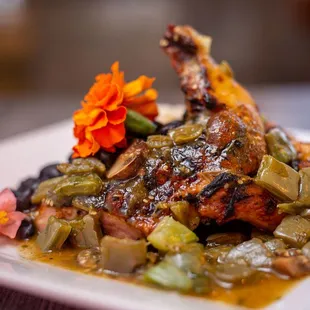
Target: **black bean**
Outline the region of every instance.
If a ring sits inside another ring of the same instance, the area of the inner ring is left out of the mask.
[[[42,181],[63,175],[57,170],[57,163],[53,164],[51,164],[43,168],[40,172],[39,178],[41,182]]]
[[[71,163],[72,163],[72,162],[74,158],[73,157],[73,153],[69,153],[71,154],[68,156],[68,162]]]
[[[96,153],[95,157],[97,158],[104,163],[107,169],[109,169],[113,164],[118,156],[120,152],[118,151],[113,153],[105,151],[102,149],[101,149]]]
[[[31,201],[31,197],[33,193],[32,187],[31,189],[30,187],[22,190],[23,191],[18,190],[14,192],[17,199],[17,209],[18,211],[22,211],[29,210],[32,206]]]
[[[20,240],[23,240],[28,239],[34,235],[35,233],[35,229],[33,221],[31,220],[24,219],[21,224],[17,232],[16,238]]]
[[[176,128],[182,125],[183,125],[183,121],[182,121],[177,120],[173,121],[162,126],[156,133],[157,134],[165,135],[167,134],[169,130]]]
[[[35,190],[37,187],[39,183],[39,180],[36,178],[29,178],[21,182],[19,187],[18,187],[17,191],[22,191],[26,190],[30,188],[33,190]]]

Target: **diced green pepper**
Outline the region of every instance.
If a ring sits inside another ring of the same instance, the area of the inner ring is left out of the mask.
[[[164,259],[166,261],[182,270],[186,272],[190,272],[194,274],[202,274],[203,272],[203,266],[205,262],[203,247],[201,244],[193,243],[187,247],[183,247],[183,249],[180,249],[180,252],[175,254],[167,254]]]
[[[187,124],[189,125],[184,125],[171,130],[170,130],[168,134],[177,145],[184,144],[192,141],[196,139],[201,135],[203,130],[203,126],[200,124]]]
[[[230,251],[233,247],[232,245],[219,245],[219,246],[208,248],[205,251],[205,255],[209,263],[216,263],[220,258],[224,260],[226,256]]]
[[[68,238],[71,231],[71,227],[68,223],[67,221],[59,219],[53,216],[51,216],[48,221],[48,223],[46,227],[43,232],[40,233],[37,238],[37,242],[39,246],[43,252],[47,252],[53,250],[59,250],[67,239]]]
[[[99,175],[99,176],[103,176],[106,172],[106,168],[104,164],[99,160],[98,159],[89,157],[90,158],[81,158],[75,159],[70,163],[64,163],[57,166],[57,169],[64,174],[68,175],[92,173],[93,172]]]
[[[172,202],[168,203],[169,207],[172,212],[175,219],[181,223],[186,226],[188,226],[188,221],[189,207],[189,203],[186,201],[178,201],[176,202]]]
[[[247,264],[253,267],[265,267],[270,266],[271,262],[271,258],[272,254],[260,239],[255,238],[248,241],[243,242],[232,249],[227,255],[225,259],[225,263],[240,264]]]
[[[129,109],[127,109],[127,113],[125,123],[126,128],[130,131],[141,135],[146,136],[156,131],[157,126],[151,121],[139,113]]]
[[[270,156],[271,155],[278,160],[284,163],[288,163],[295,159],[297,155],[296,151],[293,145],[285,133],[281,129],[277,128],[272,128],[265,136]]]
[[[142,265],[146,263],[147,251],[147,244],[145,240],[120,239],[110,236],[106,236],[101,239],[100,246],[102,253],[102,261],[104,269],[109,270],[120,273],[128,273],[132,272],[135,268]]]
[[[149,148],[156,148],[171,147],[173,144],[173,142],[169,136],[159,135],[151,135],[153,136],[148,136],[147,141],[148,142],[146,142]]]
[[[147,238],[150,243],[156,248],[161,251],[166,252],[173,249],[173,248],[184,244],[198,241],[198,237],[190,230],[185,226],[178,222],[173,219],[172,217],[166,216],[160,222],[151,234]]]
[[[62,176],[61,177],[57,177],[49,179],[40,183],[38,187],[34,193],[31,198],[31,202],[34,204],[39,204],[46,196],[48,192],[53,190],[58,183],[66,178],[67,177]]]
[[[274,232],[275,237],[283,239],[284,241],[292,246],[300,248],[307,243],[310,237],[310,221],[298,215],[295,216],[291,215],[292,216],[287,216],[283,219],[281,223]]]
[[[73,207],[89,212],[91,209],[96,210],[100,210],[104,207],[105,199],[105,195],[101,195],[95,196],[91,195],[93,196],[77,196],[73,198],[72,203]]]
[[[298,200],[295,201],[290,203],[283,203],[278,205],[278,208],[282,211],[286,213],[293,214],[300,214],[304,209],[309,208],[310,208],[310,168],[304,168],[299,171],[300,179],[300,187]]]
[[[273,253],[277,250],[284,249],[288,248],[287,247],[283,240],[274,238],[274,239],[268,241],[263,244]]]
[[[71,241],[74,245],[78,247],[84,248],[99,247],[99,241],[102,237],[102,233],[98,219],[96,219],[92,216],[88,214],[76,223],[78,221],[74,221],[68,222],[72,225],[71,237]]]
[[[218,264],[216,267],[215,274],[216,278],[217,278],[222,281],[230,283],[239,283],[252,276],[257,272],[253,269],[245,265],[231,264]]]
[[[308,168],[304,168],[299,171],[300,177],[300,190],[299,197],[298,201],[299,201],[305,205],[310,207],[310,167]]]
[[[289,166],[277,160],[273,157],[266,154],[263,158],[256,177],[255,181],[261,186],[265,188],[280,199],[286,201],[295,201],[298,197],[298,193],[300,176],[296,171]]]
[[[278,204],[277,207],[280,210],[284,213],[290,214],[294,215],[299,214],[306,208],[305,204],[299,201],[293,201],[295,202],[284,203]]]
[[[92,173],[87,175],[73,175],[69,176],[58,183],[55,188],[54,191],[57,196],[67,196],[88,195],[95,195],[99,194],[103,186],[103,183],[101,179],[97,174]]]
[[[169,263],[165,261],[163,261],[147,270],[144,275],[144,280],[147,282],[151,282],[159,285],[166,288],[170,289],[174,289],[182,291],[188,291],[192,289],[193,285],[193,280],[188,277],[186,273],[181,270],[174,265]]]

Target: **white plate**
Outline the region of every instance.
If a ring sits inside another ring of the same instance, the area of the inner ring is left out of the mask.
[[[51,298],[58,301],[88,308],[93,308],[121,310],[170,309],[174,310],[237,309],[237,307],[198,298],[183,296],[173,292],[166,292],[97,277],[80,274],[40,263],[28,261],[20,257],[13,243],[4,238],[0,239],[0,284],[37,295]],[[20,179],[36,174],[39,168],[49,162],[65,160],[74,142],[71,134],[72,126],[70,120],[3,141],[0,145],[0,188],[16,185]],[[294,288],[284,297],[267,308],[271,310],[280,309],[310,309],[310,300],[307,295],[310,288],[310,279],[306,279]],[[294,131],[303,139],[310,137],[310,133],[305,131]],[[174,117],[180,115],[182,111],[174,112]]]

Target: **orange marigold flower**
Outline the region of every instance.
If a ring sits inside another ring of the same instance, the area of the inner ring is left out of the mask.
[[[73,147],[74,157],[86,157],[94,154],[101,148],[111,152],[115,151],[115,147],[121,147],[126,145],[125,118],[126,120],[127,107],[136,111],[152,120],[158,115],[157,105],[156,104],[157,94],[156,90],[151,87],[155,79],[142,76],[135,80],[128,83],[125,82],[123,72],[119,72],[119,63],[115,62],[111,67],[111,73],[97,75],[96,80],[81,104],[82,108],[74,113],[73,118],[75,126],[74,129],[74,136],[78,139],[78,143]]]

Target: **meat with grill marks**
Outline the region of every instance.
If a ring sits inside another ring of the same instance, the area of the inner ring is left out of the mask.
[[[273,231],[281,221],[285,214],[278,214],[277,205],[278,201],[266,190],[257,185],[252,178],[255,174],[266,151],[264,127],[255,102],[246,90],[232,78],[232,74],[227,65],[217,65],[210,55],[211,39],[200,34],[188,26],[169,26],[160,44],[162,48],[171,60],[172,65],[180,79],[181,88],[185,96],[186,110],[184,121],[174,122],[173,127],[191,123],[203,123],[203,131],[195,140],[179,145],[153,149],[148,148],[144,140],[135,140],[119,159],[127,162],[121,174],[108,173],[111,177],[104,192],[100,198],[103,203],[102,223],[106,233],[120,237],[127,237],[135,239],[148,235],[156,226],[162,217],[171,214],[169,208],[158,208],[160,202],[186,201],[190,204],[189,215],[198,216],[202,225],[214,220],[220,225],[236,219],[248,222],[261,230]],[[167,134],[166,130],[162,129],[161,134]]]
[[[216,64],[210,56],[210,38],[201,35],[189,26],[169,26],[160,44],[163,49],[170,58],[173,67],[180,78],[181,88],[185,95],[186,115],[184,122],[193,123],[205,120],[205,129],[195,141],[181,145],[160,149],[150,149],[146,152],[138,152],[144,159],[133,179],[118,181],[113,184],[107,193],[105,207],[107,211],[126,220],[129,225],[147,235],[152,231],[162,216],[169,214],[169,209],[158,210],[156,206],[160,202],[187,200],[193,212],[197,212],[203,224],[215,219],[219,225],[235,219],[247,221],[260,229],[273,231],[284,216],[279,214],[276,207],[277,201],[269,192],[255,184],[250,177],[255,174],[266,151],[264,136],[264,128],[256,104],[246,90],[233,79],[231,74],[223,66]],[[138,191],[132,190],[134,183],[144,187],[143,195],[136,199]],[[141,148],[142,141],[133,144]]]

